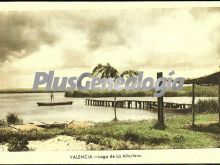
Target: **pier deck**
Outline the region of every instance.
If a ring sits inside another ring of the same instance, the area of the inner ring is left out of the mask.
[[[158,105],[157,101],[149,101],[131,100],[120,100],[116,101],[116,107],[121,108],[129,108],[138,109],[153,110],[157,110]],[[164,110],[167,110],[181,112],[179,111],[187,112],[191,111],[191,104],[183,104],[168,102],[164,102],[163,104]],[[108,100],[90,99],[86,99],[85,102],[86,105],[91,106],[95,106],[110,107],[114,107],[114,101],[112,100]]]

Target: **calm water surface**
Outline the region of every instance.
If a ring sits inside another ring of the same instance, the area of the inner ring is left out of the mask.
[[[21,94],[0,94],[0,118],[3,118],[10,112],[16,113],[20,117],[26,122],[60,122],[76,120],[81,121],[91,121],[96,122],[111,121],[114,117],[114,111],[112,107],[108,107],[88,106],[85,105],[85,98],[65,98],[63,93],[55,93],[55,101],[74,101],[73,105],[51,106],[37,106],[37,102],[50,102],[50,93],[23,93]],[[155,112],[144,110],[129,109],[121,108],[117,108],[117,116],[119,120],[134,120],[153,119],[157,119],[157,113]],[[184,103],[191,103],[191,97],[167,97],[163,100],[169,102]],[[123,99],[130,100],[128,99],[135,100],[152,100],[156,101],[156,98],[152,97],[131,97],[127,98],[123,97],[118,97],[117,100],[125,100]],[[113,98],[99,98],[104,99],[113,100]],[[202,99],[211,99],[203,97]],[[197,102],[199,98],[196,98]]]

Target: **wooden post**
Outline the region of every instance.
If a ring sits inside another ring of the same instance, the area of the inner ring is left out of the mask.
[[[158,104],[158,121],[160,125],[164,125],[164,120],[163,105],[163,97],[159,97],[157,98]],[[163,77],[163,73],[162,72],[158,72],[157,74],[157,78],[159,78]]]
[[[218,85],[218,105],[219,119],[219,124],[220,122],[220,85]]]
[[[195,125],[195,85],[193,82],[192,87],[192,125]]]
[[[114,103],[114,113],[115,117],[114,120],[117,120],[116,107],[116,94],[115,92]]]

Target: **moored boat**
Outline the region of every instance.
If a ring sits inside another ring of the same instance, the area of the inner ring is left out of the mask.
[[[71,101],[67,101],[65,102],[37,102],[37,105],[40,106],[51,106],[64,105],[72,105],[73,102]]]

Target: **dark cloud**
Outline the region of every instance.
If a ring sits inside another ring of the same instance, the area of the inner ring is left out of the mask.
[[[102,46],[108,45],[109,46],[122,45],[126,44],[126,39],[122,35],[120,32],[120,28],[118,22],[115,18],[108,18],[106,19],[99,19],[95,20],[89,29],[88,33],[88,37],[89,41],[88,46],[90,49],[95,50]]]
[[[57,38],[54,34],[46,29],[46,20],[41,17],[35,15],[35,14],[27,12],[1,12],[0,15],[0,63],[4,63],[5,61],[25,57],[36,51],[41,47],[39,46],[46,44],[46,45],[50,45],[54,44]]]
[[[93,51],[106,46],[117,46],[124,45],[124,47],[127,43],[126,40],[127,36],[124,35],[124,30],[122,26],[121,28],[121,22],[124,22],[123,21],[120,15],[121,14],[117,15],[111,14],[107,15],[105,14],[110,12],[108,12],[100,10],[101,11],[83,10],[84,11],[66,12],[61,13],[56,17],[52,17],[58,21],[62,21],[58,23],[60,23],[65,24],[66,28],[70,28],[67,30],[77,30],[82,33],[86,34],[88,42],[87,43],[86,47],[89,51]]]

